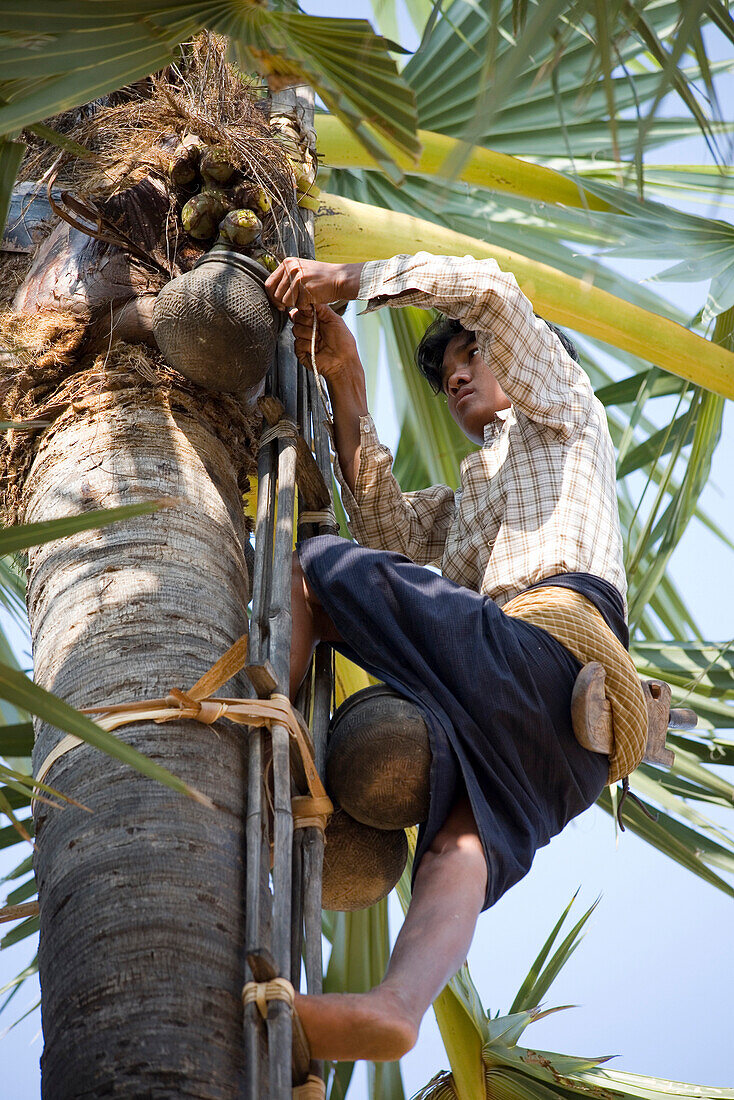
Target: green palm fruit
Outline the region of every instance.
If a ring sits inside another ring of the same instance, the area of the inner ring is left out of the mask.
[[[313,189],[316,172],[316,165],[288,156],[288,160],[294,175],[296,188],[300,193],[306,193]]]
[[[272,208],[272,201],[270,195],[266,192],[264,188],[258,186],[253,189],[251,198],[252,208],[260,211],[261,213],[266,214],[270,212]]]
[[[299,192],[297,198],[297,206],[302,209],[307,209],[313,211],[318,211],[320,205],[319,200],[312,195],[304,194]]]
[[[252,258],[256,260],[266,268],[270,272],[275,271],[280,262],[275,255],[267,251],[256,250],[252,254]]]
[[[235,167],[232,163],[226,150],[220,146],[214,146],[207,149],[201,158],[200,165],[203,176],[220,184],[225,183],[231,178],[235,171]]]
[[[187,135],[174,150],[169,166],[169,172],[172,182],[177,186],[185,186],[195,179],[201,155],[206,151],[207,146],[197,135]]]
[[[268,214],[272,209],[272,199],[266,190],[248,179],[233,188],[229,191],[232,201],[232,206],[237,209],[246,208],[257,211],[261,214]]]
[[[238,209],[229,212],[219,225],[219,238],[242,247],[249,245],[258,237],[262,229],[262,224],[253,211],[245,209]]]
[[[217,227],[227,210],[226,198],[221,191],[206,190],[192,197],[183,207],[181,215],[183,227],[188,234],[198,240],[207,240],[215,235]]]

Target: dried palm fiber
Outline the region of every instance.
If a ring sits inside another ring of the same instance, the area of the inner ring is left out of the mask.
[[[248,83],[226,60],[227,39],[205,32],[181,47],[181,58],[161,72],[105,98],[46,120],[47,124],[94,154],[86,159],[65,153],[59,171],[59,182],[78,195],[108,198],[150,177],[167,181],[172,153],[183,136],[195,134],[218,149],[217,155],[230,160],[250,182],[263,190],[272,202],[272,216],[264,220],[263,245],[282,256],[279,222],[290,220],[296,172],[287,153],[292,153],[290,141],[268,127],[266,101],[258,85]],[[28,133],[22,135],[30,147],[19,172],[19,179],[36,180],[48,171],[58,156],[58,149]]]
[[[37,179],[52,171],[59,173],[57,190],[68,188],[66,203],[78,224],[90,226],[98,216],[102,242],[61,220],[40,247],[26,280],[14,298],[16,311],[68,310],[89,324],[78,354],[101,352],[116,338],[129,343],[145,342],[155,347],[152,319],[155,298],[166,283],[188,271],[204,253],[205,243],[192,240],[182,229],[180,209],[199,184],[183,190],[170,183],[169,172],[172,150],[195,129],[204,142],[215,143],[216,157],[227,158],[237,166],[235,191],[266,198],[257,250],[280,253],[280,228],[292,214],[295,174],[282,134],[271,134],[264,112],[255,105],[256,92],[225,62],[225,39],[205,34],[183,47],[179,62],[161,73],[92,104],[50,120],[52,127],[91,152],[89,156],[74,156],[27,135],[31,147],[20,172],[22,178]],[[246,386],[219,385],[216,363],[210,362],[209,376],[191,375],[194,384],[205,382],[213,390],[238,388],[242,401],[251,402],[260,390],[270,356],[265,356]],[[185,363],[179,358],[170,365],[185,371]]]
[[[149,403],[152,397],[175,418],[179,413],[202,422],[225,446],[235,470],[238,487],[243,494],[248,490],[261,423],[260,413],[223,394],[213,395],[183,378],[165,364],[159,354],[146,347],[115,342],[106,353],[77,357],[77,349],[84,336],[84,323],[69,314],[23,316],[7,312],[0,316],[0,344],[11,350],[0,364],[0,399],[4,418],[19,421],[38,421],[23,429],[6,431],[0,438],[0,515],[6,524],[22,521],[24,481],[41,444],[78,417]]]
[[[427,727],[421,712],[413,703],[385,685],[377,684],[356,693],[343,703],[332,720],[327,752],[326,771],[328,789],[336,801],[357,821],[381,830],[402,829],[424,822],[428,816],[431,754]]]
[[[4,309],[11,304],[19,288],[25,280],[33,260],[33,254],[29,253],[9,251],[0,251],[0,309]],[[46,236],[51,226],[46,224],[40,236],[40,240]]]
[[[378,830],[356,821],[342,809],[336,807],[326,828],[323,873],[322,908],[339,911],[350,911],[367,908],[386,896],[396,885],[406,865],[408,853],[407,839],[404,830]]]

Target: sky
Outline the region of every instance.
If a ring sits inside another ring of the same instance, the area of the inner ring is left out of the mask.
[[[731,1038],[732,904],[728,898],[652,850],[628,831],[617,838],[611,820],[594,806],[537,854],[531,873],[482,917],[467,961],[487,1011],[506,1011],[544,939],[575,891],[580,890],[574,909],[578,916],[601,895],[584,940],[548,994],[546,1005],[577,1005],[533,1026],[525,1033],[525,1045],[566,1053],[617,1056],[612,1064],[620,1069],[713,1086],[734,1086],[734,1045]],[[734,635],[730,553],[695,521],[675,554],[670,570],[709,639],[727,640]],[[0,1042],[0,1100],[37,1100],[39,1093],[40,1024],[37,1010]],[[701,503],[734,539],[734,414],[728,404],[722,438]],[[402,1062],[406,1096],[410,1096],[449,1063],[432,1014],[428,1012],[416,1047]],[[659,283],[655,288],[686,308],[703,301],[706,288]],[[387,444],[395,443],[396,422],[390,400],[380,397],[374,411],[379,433]],[[0,953],[0,986],[29,960],[27,944]],[[710,162],[703,142],[667,150],[659,159]],[[314,15],[345,15],[344,1],[305,0],[303,7]],[[15,1008],[0,1025],[31,1007],[38,994],[29,983],[14,1000]],[[349,1095],[354,1100],[367,1100],[366,1071],[360,1067]],[[20,848],[0,854],[0,875],[19,858]],[[391,928],[397,931],[403,918],[396,899],[390,899]],[[370,15],[370,3],[351,0],[348,15]],[[650,272],[628,264],[630,274],[639,279]]]

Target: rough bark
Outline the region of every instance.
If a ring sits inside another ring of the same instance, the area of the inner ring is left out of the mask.
[[[13,304],[16,312],[29,314],[56,311],[68,312],[87,323],[86,349],[93,350],[109,341],[111,333],[117,339],[131,342],[144,341],[155,347],[151,321],[152,310],[156,295],[166,282],[166,226],[170,200],[165,186],[160,181],[146,180],[100,204],[99,209],[109,226],[123,233],[153,259],[149,265],[123,250],[60,221],[39,248],[25,282],[19,289]],[[170,269],[176,275],[200,255],[201,249],[181,248],[177,249],[177,260],[185,266]]]
[[[243,970],[243,731],[224,722],[212,727],[186,722],[124,726],[118,734],[209,795],[218,807],[213,813],[149,780],[84,744],[55,763],[47,780],[93,810],[36,808],[37,847],[35,861],[41,909],[40,969],[45,1050],[42,1058],[43,1096],[49,1100],[107,1097],[192,1097],[222,1100],[241,1096],[241,986]],[[30,553],[28,596],[37,682],[78,707],[162,696],[172,687],[189,687],[246,628],[247,581],[243,549],[245,534],[240,495],[229,454],[211,429],[189,413],[175,412],[157,395],[124,389],[87,408],[41,442],[25,486],[25,520],[29,522],[165,494],[181,502],[160,512],[35,549]],[[36,769],[61,736],[58,731],[40,722],[33,758]],[[242,694],[244,684],[232,681],[225,693]]]

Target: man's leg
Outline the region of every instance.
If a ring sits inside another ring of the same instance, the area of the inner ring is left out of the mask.
[[[329,994],[321,996],[297,995],[295,1004],[315,1058],[384,1061],[397,1059],[410,1050],[417,1040],[420,1023],[429,1006],[465,960],[485,897],[487,873],[484,853],[467,794],[462,795],[422,859],[416,875],[411,903],[382,983],[366,994]]]

